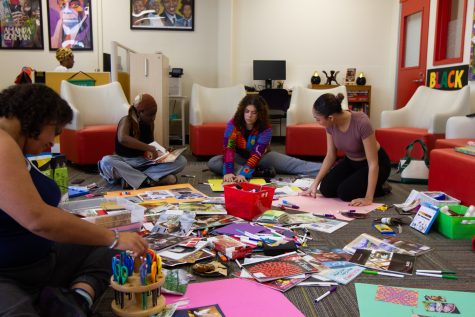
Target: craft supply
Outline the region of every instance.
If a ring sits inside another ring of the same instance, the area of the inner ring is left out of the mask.
[[[335,282],[302,282],[297,285],[299,286],[307,287],[316,286],[320,286],[325,287],[332,286],[336,286],[339,284]]]
[[[324,294],[319,297],[315,299],[315,303],[318,303],[326,297],[337,290],[337,286],[332,286],[330,290],[324,293]]]
[[[416,271],[416,275],[422,276],[435,277],[447,279],[457,279],[457,276],[453,275],[441,274],[436,274],[420,272]]]
[[[332,214],[323,214],[322,216],[326,218],[332,219],[336,219],[336,217]]]
[[[442,274],[456,274],[456,272],[449,271],[437,270],[425,270],[419,269],[415,271],[418,272],[425,273]]]
[[[288,201],[284,200],[282,202],[284,206],[288,206],[288,207],[293,209],[297,209],[301,208],[299,206],[292,203]]]
[[[405,276],[401,274],[391,273],[383,272],[367,270],[363,270],[363,273],[367,274],[376,275],[381,275],[385,276],[398,277],[402,278]]]
[[[242,269],[242,265],[240,263],[236,258],[235,261],[239,268]]]

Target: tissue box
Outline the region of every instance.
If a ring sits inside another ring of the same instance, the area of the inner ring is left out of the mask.
[[[145,207],[139,205],[131,202],[121,197],[110,197],[106,198],[102,198],[76,201],[62,203],[59,207],[81,217],[85,220],[107,228],[113,228],[128,225],[132,223],[143,222]]]
[[[453,205],[460,204],[460,200],[453,197],[443,192],[439,191],[423,191],[419,192],[419,198],[421,203],[424,202],[430,203],[431,205],[438,206]]]

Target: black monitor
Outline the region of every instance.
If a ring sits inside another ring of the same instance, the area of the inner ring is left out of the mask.
[[[103,53],[103,72],[111,72],[111,55],[108,53]]]
[[[265,87],[270,89],[272,86],[272,80],[286,80],[286,60],[253,60],[253,80],[265,80]]]

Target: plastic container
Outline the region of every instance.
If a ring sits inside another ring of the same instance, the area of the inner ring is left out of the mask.
[[[462,221],[467,220],[475,220],[475,217],[463,217],[449,216],[443,212],[439,212],[435,225],[438,231],[443,235],[451,239],[471,239],[475,234],[475,224],[462,224]],[[457,214],[464,215],[468,207],[461,205],[448,205],[449,209]]]
[[[73,212],[78,210],[93,209],[100,208],[101,204],[105,202],[114,202],[126,209],[125,211],[113,211],[105,215],[94,216],[81,218],[85,220],[107,228],[113,228],[128,225],[132,223],[143,222],[145,207],[139,205],[131,202],[121,197],[110,197],[106,198],[89,199],[65,202],[60,205],[60,208]]]
[[[427,202],[435,206],[454,205],[458,205],[461,201],[443,192],[439,191],[422,191],[420,192],[419,193],[419,198],[421,202]]]
[[[242,183],[238,184],[229,184],[224,186],[225,207],[229,214],[246,220],[250,220],[260,215],[265,211],[271,208],[275,188],[270,186],[258,185],[247,183]],[[242,189],[235,188],[239,186]]]

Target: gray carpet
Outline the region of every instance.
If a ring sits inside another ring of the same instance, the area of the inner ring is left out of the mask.
[[[459,280],[451,280],[417,276],[412,276],[401,278],[386,277],[361,274],[354,282],[406,287],[412,287],[475,292],[475,252],[471,251],[471,240],[449,240],[433,230],[427,236],[405,226],[402,233],[398,234],[399,238],[431,246],[433,250],[418,257],[416,263],[416,268],[433,269],[448,269],[457,272]],[[305,316],[359,316],[354,283],[350,283],[345,286],[339,286],[337,291],[315,307],[313,300],[325,292],[327,288],[317,287],[295,287],[284,294]],[[384,216],[395,216],[399,215],[391,209],[385,212],[375,211],[371,212],[369,219],[353,220],[346,226],[331,234],[312,232],[311,246],[325,246],[342,247],[362,233],[368,233],[377,236],[377,232],[371,227],[372,219]],[[197,189],[210,196],[214,195],[207,185],[200,184],[211,178],[216,178],[213,174],[206,170],[206,160],[197,160],[190,153],[186,153],[189,163],[183,172],[178,175],[181,183],[191,182]],[[99,185],[101,191],[119,190],[118,185],[109,185],[100,178],[93,166],[89,169],[70,167],[70,180],[85,179],[84,184],[95,182]],[[378,202],[390,204],[403,202],[412,188],[419,190],[426,190],[428,186],[420,185],[415,186],[392,183],[392,193],[375,200]],[[94,316],[114,316],[111,311],[110,304],[113,299],[113,293],[108,290],[95,306]],[[195,175],[192,179],[181,175]],[[237,269],[236,265],[232,262],[231,269]],[[264,311],[255,316],[266,316]],[[196,280],[203,281],[203,277]]]

